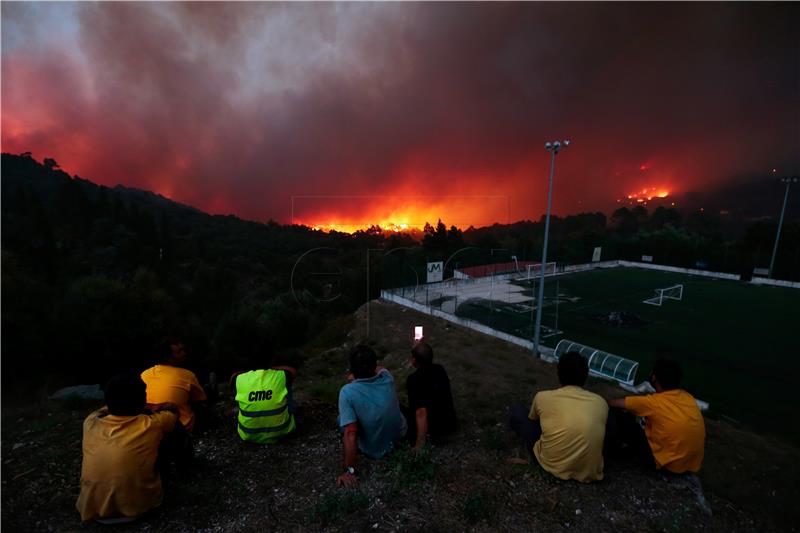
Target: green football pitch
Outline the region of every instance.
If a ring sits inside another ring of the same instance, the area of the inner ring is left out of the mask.
[[[662,355],[680,360],[684,371],[683,386],[697,397],[710,403],[712,411],[763,431],[776,434],[795,444],[800,444],[800,428],[795,424],[797,405],[793,391],[800,368],[800,312],[800,290],[767,286],[638,268],[613,268],[546,278],[542,325],[556,329],[557,306],[557,329],[564,333],[544,339],[544,344],[553,347],[559,339],[565,338],[640,362],[636,383],[646,379],[654,361]],[[523,338],[532,338],[532,313],[523,306],[488,300],[471,300],[459,304],[456,314]],[[653,297],[657,288],[664,288],[683,284],[683,300],[664,300],[661,306],[647,305],[643,300]],[[627,323],[616,325],[603,318],[614,312],[623,312]],[[513,282],[531,289],[528,281]]]

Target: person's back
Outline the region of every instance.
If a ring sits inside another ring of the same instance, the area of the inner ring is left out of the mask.
[[[582,388],[588,376],[588,362],[579,352],[568,352],[560,357],[557,366],[557,373],[561,387],[554,390],[541,391],[537,393],[527,414],[523,406],[515,405],[510,410],[510,426],[520,437],[542,467],[558,478],[589,482],[603,479],[604,464],[603,453],[608,407],[603,398]]]
[[[381,369],[372,377],[357,379],[343,386],[339,398],[339,423],[342,427],[354,422],[359,423],[358,447],[366,455],[373,458],[379,458],[391,451],[394,441],[403,436],[406,430],[405,420],[401,414],[393,377],[387,369]]]
[[[650,383],[655,388],[656,393],[643,396],[628,396],[624,398],[607,400],[612,407],[624,409],[628,414],[615,409],[616,425],[622,428],[634,428],[630,430],[619,430],[621,439],[628,442],[628,447],[638,453],[649,466],[658,469],[663,468],[673,473],[698,472],[704,459],[705,427],[703,416],[693,396],[686,391],[679,388],[682,375],[680,364],[675,360],[663,358],[655,362],[650,378]],[[633,422],[631,415],[645,418],[646,422],[643,435],[639,425]],[[643,437],[647,444],[638,445]]]
[[[145,402],[145,386],[140,379],[129,376],[118,376],[111,380],[106,389],[108,407],[91,413],[86,419],[83,426],[83,456],[80,493],[76,506],[83,520],[135,517],[159,505],[163,496],[161,480],[156,464],[160,444],[165,434],[172,431],[177,421],[177,414],[167,411],[161,411],[150,414],[142,414]],[[127,404],[137,404],[130,408],[119,408],[127,400],[115,400],[113,395],[122,396],[132,392],[132,396],[141,395],[140,399],[135,398]]]
[[[570,385],[553,390],[538,392],[534,399],[529,417],[541,421],[541,436],[533,448],[534,454],[543,468],[557,477],[585,482],[603,479],[603,445],[608,408],[603,398],[578,386]]]
[[[189,432],[193,429],[195,422],[195,414],[191,403],[206,401],[206,395],[195,374],[189,370],[178,366],[185,356],[182,344],[168,342],[166,346],[161,348],[162,352],[160,356],[165,364],[158,364],[142,372],[141,377],[147,386],[147,402],[152,404],[173,403],[178,406],[180,413],[180,422]]]
[[[449,378],[445,369],[439,364],[432,363],[419,367],[409,376],[406,381],[410,412],[415,414],[419,408],[425,408],[427,419],[427,432],[434,439],[448,435],[454,432],[457,427],[457,420],[453,402]]]
[[[237,423],[239,436],[242,440],[261,443],[271,443],[295,430],[295,420],[290,408],[290,370],[270,368],[250,371],[239,374],[235,377],[236,400],[239,406]]]
[[[630,396],[625,399],[625,409],[635,414],[646,418],[645,433],[656,463],[657,468],[664,468],[674,473],[693,472],[699,471],[704,457],[705,427],[703,417],[693,396],[683,389],[673,389],[645,396]]]

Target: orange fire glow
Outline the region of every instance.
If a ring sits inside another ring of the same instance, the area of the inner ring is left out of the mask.
[[[427,223],[435,226],[440,219],[448,227],[455,226],[463,230],[471,226],[479,227],[509,221],[508,198],[504,196],[455,196],[447,197],[403,196],[355,197],[334,199],[312,198],[308,201],[296,202],[293,223],[305,225],[315,230],[347,232],[351,233],[377,226],[386,232],[421,231]]]
[[[655,198],[665,198],[670,195],[670,191],[664,187],[646,187],[626,195],[626,199],[629,203],[636,204],[645,204]]]

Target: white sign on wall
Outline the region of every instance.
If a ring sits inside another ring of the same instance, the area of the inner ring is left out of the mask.
[[[769,275],[769,268],[754,268],[753,273],[753,275]]]
[[[595,247],[593,252],[592,261],[593,262],[599,262],[601,257],[601,247]]]
[[[649,255],[643,255],[640,259],[644,262],[652,263],[653,259],[653,256]]]
[[[427,283],[442,281],[443,279],[443,262],[433,262],[427,263]]]

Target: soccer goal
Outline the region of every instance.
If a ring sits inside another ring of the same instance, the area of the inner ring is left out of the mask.
[[[643,303],[660,307],[665,300],[682,300],[683,290],[683,284],[679,284],[667,288],[655,289],[656,296],[642,301]]]
[[[541,263],[535,263],[526,265],[527,270],[527,274],[525,279],[530,279],[540,275],[540,267]],[[556,273],[556,262],[549,262],[545,264],[544,272],[546,276],[547,275]]]

